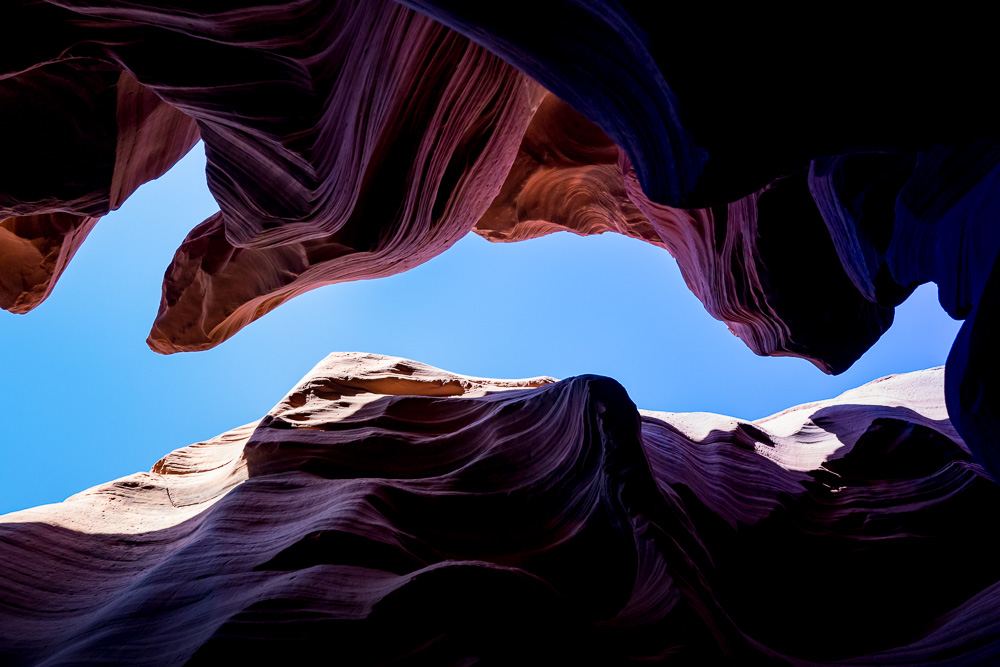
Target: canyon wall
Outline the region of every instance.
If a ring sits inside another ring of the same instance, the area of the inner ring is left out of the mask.
[[[997,314],[988,288],[999,251],[997,179],[999,135],[974,31],[946,16],[897,20],[832,16],[796,32],[763,11],[720,17],[701,9],[672,9],[670,30],[645,2],[519,1],[502,10],[446,0],[265,4],[239,0],[196,6],[182,0],[151,4],[103,0],[8,2],[0,15],[26,46],[8,51],[0,65],[0,118],[11,157],[0,166],[0,307],[22,314],[39,305],[100,216],[120,205],[136,187],[166,171],[199,137],[206,143],[208,185],[221,210],[194,228],[166,269],[161,303],[147,343],[162,354],[211,348],[290,298],[324,284],[397,274],[444,251],[472,228],[492,240],[518,240],[562,228],[580,233],[621,232],[669,249],[696,296],[757,354],[801,356],[829,374],[846,370],[892,324],[893,310],[920,282],[937,282],[944,310],[966,323],[947,364],[950,414],[979,461],[1000,471],[997,361],[987,341]],[[710,66],[698,54],[711,44],[724,66]],[[934,34],[934,48],[913,48],[913,35]],[[775,66],[795,56],[803,71]]]
[[[0,307],[23,314],[40,303],[99,217],[117,206],[140,184],[163,173],[201,136],[208,156],[207,179],[221,211],[194,228],[165,272],[161,304],[147,343],[159,353],[208,349],[295,295],[324,284],[397,274],[444,251],[472,227],[493,240],[518,240],[563,227],[581,233],[616,230],[669,249],[697,297],[757,354],[802,356],[830,374],[846,370],[891,325],[893,309],[921,282],[937,282],[946,312],[967,321],[949,362],[948,400],[953,418],[981,462],[1000,470],[994,355],[983,341],[996,315],[987,288],[1000,247],[996,231],[998,138],[989,89],[981,85],[973,36],[945,31],[949,18],[912,19],[915,33],[936,29],[935,49],[911,49],[906,31],[874,17],[862,28],[839,16],[790,34],[762,12],[719,23],[696,10],[677,10],[669,37],[658,33],[660,20],[645,3],[518,2],[503,11],[444,0],[263,4],[242,0],[196,8],[179,0],[154,4],[73,0],[22,2],[5,4],[3,18],[30,46],[10,52],[0,64],[0,110],[13,157],[0,166]],[[711,25],[727,66],[711,69],[693,56],[705,41],[693,26]],[[791,53],[808,53],[807,77],[772,66]],[[822,48],[839,40],[855,44],[849,49]]]
[[[64,502],[0,516],[0,658],[7,664],[173,664],[244,660],[312,660],[320,652],[350,663],[567,662],[613,664],[626,661],[956,664],[980,662],[1000,649],[999,548],[981,521],[1000,505],[1000,487],[972,458],[944,412],[942,368],[883,378],[833,399],[796,407],[753,423],[706,413],[664,413],[637,410],[620,384],[600,376],[499,380],[465,377],[399,358],[339,353],[327,357],[261,420],[167,455],[150,469],[77,494]]]
[[[1000,364],[991,335],[1000,316],[1000,138],[979,22],[942,13],[905,19],[833,12],[811,21],[753,12],[661,8],[638,1],[535,0],[496,6],[447,0],[336,2],[13,0],[0,8],[0,24],[16,37],[0,58],[0,307],[23,315],[43,302],[94,225],[144,183],[163,174],[200,139],[208,155],[207,182],[220,210],[193,228],[168,266],[148,345],[163,354],[210,349],[294,296],[319,286],[403,272],[445,251],[470,230],[497,242],[521,241],[555,231],[624,234],[667,250],[704,308],[760,355],[803,357],[827,373],[841,373],[867,351],[892,324],[894,310],[920,283],[936,282],[943,310],[964,322],[944,369],[896,378],[750,425],[720,417],[638,414],[615,381],[593,377],[514,383],[467,379],[402,361],[337,356],[260,423],[170,455],[151,472],[3,520],[3,655],[26,662],[136,661],[137,651],[154,651],[165,662],[301,650],[295,640],[331,636],[375,659],[460,660],[475,654],[513,661],[531,637],[551,658],[774,659],[871,662],[984,662],[996,652],[995,556],[982,529],[1000,470]],[[316,576],[341,583],[318,589]]]

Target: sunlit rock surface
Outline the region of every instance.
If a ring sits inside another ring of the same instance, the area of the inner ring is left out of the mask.
[[[320,285],[397,274],[444,251],[472,227],[492,240],[516,240],[563,228],[582,233],[618,231],[670,249],[695,295],[757,354],[802,356],[831,374],[847,369],[891,325],[893,309],[921,282],[937,282],[946,312],[968,320],[949,361],[948,401],[954,421],[979,460],[1000,472],[994,444],[1000,436],[991,335],[996,312],[986,287],[1000,251],[999,134],[990,86],[984,86],[973,26],[950,30],[947,16],[913,17],[911,26],[870,16],[861,28],[845,12],[791,32],[761,10],[720,23],[714,10],[672,8],[669,26],[649,2],[518,1],[503,8],[441,0],[334,2],[233,0],[223,3],[17,0],[3,4],[0,20],[20,41],[0,58],[0,120],[8,154],[0,165],[0,307],[23,314],[40,304],[97,219],[176,161],[200,135],[206,145],[208,185],[221,210],[194,228],[165,272],[162,301],[147,342],[159,353],[208,349],[295,295]],[[709,40],[723,66],[710,66],[700,57]],[[912,48],[916,34],[932,34],[934,48]],[[807,73],[784,67],[793,53]]]
[[[41,304],[98,219],[177,161],[199,137],[205,141],[208,184],[220,211],[194,228],[165,271],[162,300],[148,342],[159,353],[208,349],[294,296],[320,285],[399,273],[444,251],[471,228],[494,241],[522,240],[563,228],[582,234],[616,231],[669,249],[696,296],[757,354],[802,356],[832,374],[849,367],[891,324],[893,311],[921,282],[936,282],[944,310],[965,322],[949,357],[943,383],[950,420],[977,462],[1000,475],[1000,362],[994,340],[1000,312],[1000,127],[978,44],[993,44],[966,18],[959,27],[937,12],[905,21],[832,11],[800,31],[756,8],[749,15],[671,8],[668,23],[655,3],[534,0],[497,6],[448,0],[325,2],[57,0],[13,0],[0,7],[0,22],[11,37],[0,59],[0,129],[6,153],[0,163],[0,308],[22,314]],[[751,646],[816,660],[881,652],[878,659],[909,663],[946,643],[938,659],[970,654],[961,639],[981,613],[991,595],[977,583],[955,589],[986,596],[950,607],[900,606],[899,627],[922,628],[880,643],[859,631],[825,654],[826,640],[801,629],[802,646],[776,635],[798,598],[777,610],[748,611],[726,601],[725,556],[713,556],[710,568],[684,547],[684,558],[699,574],[671,572],[678,598],[641,600],[662,610],[672,629],[650,632],[656,638],[682,633],[697,647],[701,631],[735,656]],[[618,641],[645,656],[643,638],[615,639],[630,622],[603,618],[602,631],[580,630],[578,651],[603,650]],[[572,586],[529,569],[524,596],[545,581],[591,622],[621,601],[593,594],[597,613],[568,593]],[[603,495],[620,479],[585,493],[615,527],[640,521]],[[67,620],[62,631],[81,641],[100,641],[96,627]],[[615,394],[608,381],[574,380],[558,387],[593,387]],[[709,553],[725,554],[702,528],[691,528]],[[859,612],[831,606],[828,628]],[[797,512],[812,517],[833,502],[825,498]],[[189,604],[203,618],[215,617],[202,602]],[[980,651],[991,651],[992,639],[975,638]],[[15,634],[30,644],[29,629]]]
[[[628,159],[600,129],[549,92],[532,119],[501,191],[473,231],[489,240],[501,242],[520,241],[563,230],[582,235],[616,232],[665,248],[673,255],[687,284],[712,316],[722,321],[758,355],[805,357],[827,373],[843,372],[874,343],[892,322],[892,312],[858,289],[845,274],[822,217],[811,196],[804,170],[774,183],[733,203],[702,209],[681,209],[655,204],[644,194]]]
[[[77,494],[66,501],[0,517],[0,659],[6,664],[167,664],[308,659],[325,650],[350,663],[561,662],[613,664],[630,660],[935,664],[982,663],[1000,648],[1000,549],[981,522],[1000,508],[1000,488],[972,459],[944,412],[942,368],[885,378],[829,400],[796,407],[753,423],[713,414],[638,412],[623,388],[609,378],[491,380],[458,375],[402,359],[354,353],[330,355],[259,422],[169,454],[151,469]]]
[[[613,231],[663,247],[660,237],[629,197],[619,164],[619,149],[602,130],[551,93],[546,93],[525,132],[515,160],[499,193],[473,229],[475,233],[493,242],[513,242],[534,238],[559,231],[569,231],[583,236]]]
[[[0,63],[0,112],[21,163],[9,159],[0,169],[0,215],[32,215],[59,211],[56,221],[5,222],[13,230],[0,238],[6,261],[0,276],[0,306],[23,313],[40,303],[97,216],[116,206],[157,167],[175,161],[171,146],[189,147],[199,133],[206,145],[208,185],[221,210],[193,230],[166,271],[162,303],[148,343],[163,353],[210,348],[291,297],[322,284],[395,274],[432,258],[463,237],[486,210],[504,180],[543,89],[521,73],[461,35],[405,7],[387,1],[257,5],[237,2],[194,10],[164,2],[154,7],[125,3],[7,3],[3,18],[38,43]]]

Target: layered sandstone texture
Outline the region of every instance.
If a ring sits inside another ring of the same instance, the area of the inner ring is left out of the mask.
[[[800,355],[830,374],[847,369],[892,324],[893,310],[920,282],[936,282],[945,311],[966,322],[948,361],[947,399],[952,419],[980,462],[1000,472],[1000,363],[990,343],[998,313],[1000,130],[978,47],[991,39],[938,14],[905,20],[832,14],[790,32],[783,17],[672,8],[669,23],[647,2],[594,3],[581,0],[516,0],[499,10],[487,3],[423,0],[159,2],[112,0],[12,0],[0,8],[0,21],[19,42],[0,57],[0,129],[8,152],[0,165],[0,307],[23,314],[43,301],[93,225],[143,183],[162,174],[201,137],[208,157],[207,179],[220,211],[194,227],[165,271],[161,303],[147,342],[160,353],[208,349],[297,294],[322,285],[400,273],[444,251],[471,229],[492,240],[512,242],[563,228],[583,234],[618,231],[668,249],[697,297],[758,355]]]
[[[702,413],[639,412],[616,381],[596,376],[494,380],[462,376],[398,358],[341,352],[325,359],[261,420],[167,455],[151,468],[49,505],[0,517],[0,660],[5,664],[144,664],[300,662],[331,654],[346,663],[465,664],[670,662],[716,664],[721,660],[807,664],[964,664],[985,662],[1000,649],[1000,548],[981,518],[1000,511],[1000,487],[973,459],[945,413],[942,368],[883,378],[834,399],[800,406],[755,422]]]
[[[258,8],[252,3],[218,3],[199,12],[176,4],[14,2],[2,10],[17,31],[35,37],[33,48],[13,54],[0,68],[0,119],[15,148],[0,170],[3,270],[0,274],[0,306],[23,313],[39,303],[98,217],[116,207],[138,185],[163,173],[200,137],[206,142],[208,185],[221,210],[194,228],[165,272],[162,302],[148,343],[162,353],[210,348],[293,296],[322,284],[396,274],[432,258],[466,234],[498,192],[543,89],[527,77],[461,35],[396,3],[380,0],[350,3],[291,2]]]
[[[168,458],[154,474],[69,501],[3,560],[16,574],[9,599],[23,611],[3,627],[15,656],[74,663],[129,634],[170,661],[278,646],[285,627],[324,627],[352,647],[367,641],[385,656],[441,656],[459,659],[470,644],[493,646],[501,661],[510,634],[547,640],[553,656],[795,656],[804,660],[978,660],[993,650],[996,578],[981,559],[993,554],[961,530],[993,506],[987,470],[1000,475],[1000,358],[994,345],[1000,316],[1000,134],[988,65],[993,38],[938,11],[924,19],[829,13],[801,29],[788,30],[789,17],[671,7],[669,21],[648,1],[512,0],[503,6],[452,0],[258,1],[11,0],[0,8],[0,21],[11,39],[0,57],[0,308],[25,314],[43,301],[99,219],[144,183],[165,173],[199,138],[205,142],[208,184],[220,211],[194,227],[166,268],[159,308],[147,342],[158,353],[207,350],[301,292],[330,283],[386,276],[418,265],[448,248],[470,229],[493,241],[522,241],[558,229],[583,234],[617,232],[663,247],[675,258],[691,291],[758,355],[798,355],[830,373],[842,372],[858,359],[892,323],[893,311],[920,283],[937,283],[943,309],[964,322],[944,369],[932,423],[912,407],[868,419],[869,407],[841,420],[802,414],[803,431],[770,431],[767,423],[686,432],[671,420],[645,416],[637,436],[610,380],[580,378],[533,390],[525,408],[486,382],[482,397],[461,397],[469,380],[442,381],[450,397],[414,399],[423,407],[376,420],[363,448],[342,456],[326,439],[352,437],[349,412],[366,395],[357,417],[421,392],[385,370],[385,383],[329,394],[342,405],[321,409],[313,425],[309,391],[288,414]],[[133,525],[104,528],[86,507],[103,499],[132,509]],[[330,567],[362,588],[323,599],[310,578]],[[297,533],[316,494],[355,489],[318,513],[314,539]],[[674,432],[686,444],[668,466],[651,442]],[[425,434],[439,448],[423,455],[385,432]],[[231,523],[280,510],[287,519],[234,530]],[[42,587],[30,567],[51,567],[67,583]],[[278,435],[286,423],[314,445],[283,445]],[[204,583],[230,566],[247,585]],[[553,414],[587,422],[548,434]],[[458,444],[477,424],[491,423],[492,435]],[[829,581],[821,605],[802,581]],[[927,574],[952,578],[920,597]],[[137,625],[143,617],[162,621],[160,635]],[[378,585],[343,568],[383,573]],[[303,481],[301,515],[287,505]],[[53,555],[36,557],[29,544],[52,544]],[[71,574],[80,561],[102,581]],[[902,405],[925,390],[900,389]],[[383,628],[411,628],[389,642]],[[447,415],[421,404],[443,400]],[[427,590],[451,590],[452,597],[433,598]],[[834,453],[811,456],[811,442]]]

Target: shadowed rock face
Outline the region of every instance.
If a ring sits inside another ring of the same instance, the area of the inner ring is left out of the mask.
[[[0,164],[0,307],[22,314],[39,305],[100,215],[118,206],[141,183],[164,173],[200,136],[206,144],[208,184],[221,210],[192,230],[166,271],[160,308],[147,343],[161,353],[208,349],[292,297],[323,284],[397,274],[442,252],[473,227],[490,240],[519,240],[563,228],[584,234],[613,230],[668,248],[697,297],[757,354],[802,356],[830,374],[847,369],[892,323],[892,310],[921,282],[936,281],[947,313],[970,321],[951,356],[948,389],[952,415],[980,461],[996,467],[992,444],[1000,435],[991,376],[967,377],[970,358],[978,369],[996,365],[986,341],[995,315],[983,296],[999,252],[998,131],[989,88],[982,85],[967,30],[949,34],[945,17],[906,28],[872,19],[861,29],[836,16],[790,33],[765,14],[738,17],[736,30],[717,25],[716,17],[676,14],[667,39],[659,16],[645,2],[593,3],[565,0],[515,3],[504,11],[447,0],[271,3],[240,0],[207,4],[59,1],[5,3],[2,19],[26,44],[0,61],[0,118],[11,157]],[[724,66],[707,71],[701,58],[707,24]],[[807,54],[808,76],[778,67],[791,53]],[[934,33],[935,49],[913,49],[909,34]]]
[[[549,92],[532,119],[519,148],[518,156],[499,194],[473,231],[493,242],[520,241],[563,230],[583,235],[617,232],[667,249],[675,259],[687,284],[712,316],[722,321],[758,355],[805,357],[827,373],[843,372],[874,343],[892,322],[892,308],[879,305],[873,294],[862,292],[844,271],[821,214],[811,196],[805,170],[784,178],[734,202],[705,209],[682,209],[656,204],[644,194],[629,160],[600,129]]]
[[[120,664],[174,664],[232,659],[309,658],[322,645],[351,663],[558,660],[615,663],[629,659],[915,662],[941,659],[959,664],[996,650],[1000,638],[994,587],[1000,576],[1000,552],[978,517],[1000,508],[1000,487],[974,462],[944,413],[941,369],[885,378],[828,401],[801,406],[753,423],[717,415],[638,412],[617,382],[596,376],[501,381],[461,376],[398,358],[337,353],[324,360],[262,420],[165,456],[152,469],[91,489],[63,502],[0,517],[0,626],[0,655],[7,664],[79,664],[95,660]]]
[[[606,3],[581,0],[515,0],[499,12],[494,6],[450,0],[404,0],[406,4],[468,36],[519,68],[598,125],[631,157],[646,195],[658,203],[685,208],[708,207],[745,197],[819,156],[868,152],[905,152],[976,138],[999,139],[991,96],[982,85],[985,52],[977,52],[979,35],[966,16],[880,17],[833,11],[817,21],[792,16],[795,30],[777,13],[757,8],[720,13],[717,8],[697,5],[663,8],[640,0]],[[920,37],[936,40],[932,48],[914,48]],[[708,51],[717,56],[710,65],[704,58]]]
[[[531,122],[506,183],[474,231],[492,241],[517,241],[563,230],[585,235],[614,231],[666,248],[675,258],[686,283],[713,316],[722,321],[758,355],[799,355],[829,374],[842,372],[871,347],[892,323],[893,311],[921,282],[937,282],[942,305],[952,317],[970,319],[950,354],[948,392],[952,415],[979,461],[1000,472],[995,444],[1000,436],[999,403],[992,380],[997,362],[987,339],[995,317],[986,286],[1000,250],[996,221],[1000,215],[1000,153],[995,142],[971,141],[909,153],[861,153],[816,159],[740,199],[704,209],[682,209],[655,203],[644,193],[629,158],[619,149],[615,171],[611,140],[596,126],[549,94]],[[977,359],[970,375],[969,355]]]
[[[257,235],[250,248],[234,245],[232,218],[227,208],[193,229],[178,250],[164,277],[163,298],[148,341],[153,350],[164,353],[212,348],[255,320],[300,293],[331,283],[388,276],[412,268],[439,254],[461,238],[484,212],[503,181],[526,126],[543,91],[526,77],[458,34],[392,3],[362,3],[350,21],[339,27],[343,38],[366,50],[364,68],[354,61],[345,64],[357,81],[339,84],[323,121],[342,133],[346,126],[358,132],[337,138],[342,145],[328,145],[329,137],[318,137],[311,153],[330,163],[321,193],[310,194],[311,205],[321,210],[312,215],[323,235],[312,234],[296,219],[286,219]],[[372,68],[382,68],[384,76],[368,79]],[[293,234],[278,243],[278,234]],[[362,27],[377,34],[357,33]]]
[[[831,373],[851,365],[891,323],[891,312],[920,282],[937,282],[943,306],[953,317],[970,319],[950,355],[948,394],[953,417],[978,458],[999,473],[1000,404],[993,371],[1000,363],[986,339],[998,316],[984,295],[1000,251],[997,157],[1000,128],[980,63],[990,61],[977,47],[990,41],[965,19],[940,14],[900,19],[834,12],[791,31],[785,18],[758,9],[719,16],[715,9],[672,7],[666,18],[658,5],[630,0],[613,3],[554,0],[515,2],[499,12],[487,5],[446,0],[402,0],[406,4],[467,35],[534,78],[604,130],[623,150],[629,197],[658,231],[689,240],[677,257],[687,281],[712,315],[724,320],[756,353],[802,355]],[[660,207],[698,208],[704,212],[686,217]],[[920,35],[932,40],[934,48],[916,48]],[[593,192],[613,191],[618,184],[601,183]],[[714,226],[718,243],[713,249],[706,233]],[[830,261],[831,240],[842,266]],[[707,49],[714,55],[710,66],[700,57]],[[802,176],[807,173],[808,197],[802,192]]]
[[[534,82],[463,36],[407,8],[387,1],[352,3],[293,2],[256,11],[253,3],[234,3],[195,14],[180,6],[141,7],[124,3],[66,3],[62,9],[15,3],[8,11],[59,52],[55,63],[26,62],[0,82],[0,96],[15,115],[3,126],[18,134],[30,159],[4,175],[0,204],[12,213],[61,212],[53,222],[5,222],[14,232],[7,275],[0,274],[0,305],[22,313],[38,304],[97,216],[120,204],[136,185],[159,175],[187,150],[200,131],[208,155],[207,181],[222,210],[192,230],[165,273],[162,302],[148,342],[155,351],[166,353],[211,348],[291,297],[323,284],[397,274],[450,248],[482,216],[502,183],[542,91]],[[46,173],[44,161],[63,152],[68,156],[60,171]],[[8,101],[23,97],[32,101],[25,109]]]
[[[437,661],[484,655],[512,662],[524,648],[507,637],[531,637],[549,659],[683,656],[691,661],[772,656],[865,662],[982,661],[996,652],[995,554],[972,527],[997,498],[984,468],[1000,474],[1000,367],[993,336],[1000,313],[1000,128],[970,30],[953,31],[938,14],[925,25],[831,16],[798,31],[767,15],[736,16],[731,30],[711,16],[673,14],[667,26],[654,3],[547,0],[492,5],[445,0],[156,2],[15,0],[0,7],[0,22],[20,43],[0,57],[0,307],[23,314],[42,302],[97,220],[204,139],[208,182],[220,211],[193,229],[165,272],[162,302],[147,343],[160,353],[209,349],[292,297],[324,284],[397,274],[442,252],[471,229],[495,242],[522,240],[563,229],[586,235],[612,230],[666,248],[696,296],[757,354],[802,356],[831,374],[847,369],[891,324],[893,311],[921,282],[936,282],[944,310],[965,321],[945,370],[869,386],[851,399],[748,425],[711,417],[637,416],[620,387],[605,378],[579,378],[531,389],[462,378],[402,362],[340,356],[262,422],[167,457],[152,472],[7,521],[2,546],[5,652],[20,661],[133,660],[137,650],[163,651],[165,662],[257,653],[258,645],[332,636],[375,660],[404,656]],[[798,583],[818,579],[844,597],[820,601]],[[39,574],[69,583],[56,590],[37,586]],[[932,386],[936,397],[923,407],[911,405]],[[919,590],[928,570],[943,577]],[[323,576],[340,583],[317,592]],[[140,624],[155,617],[159,634]]]
[[[60,274],[101,216],[117,208],[141,185],[162,175],[198,141],[198,128],[192,120],[164,102],[126,72],[118,72],[106,64],[87,60],[50,63],[0,79],[0,127],[9,150],[0,169],[0,258],[0,307],[15,313],[27,313],[47,298]]]

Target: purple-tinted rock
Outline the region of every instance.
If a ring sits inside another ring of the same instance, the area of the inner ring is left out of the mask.
[[[780,663],[981,662],[998,649],[1000,616],[992,600],[1000,573],[1000,550],[980,518],[1000,508],[1000,487],[975,463],[944,413],[941,369],[884,378],[831,400],[799,406],[753,423],[713,414],[637,411],[622,387],[608,378],[492,380],[462,376],[398,358],[334,353],[320,364],[260,421],[167,455],[151,469],[83,492],[65,501],[0,517],[0,658],[7,664],[196,664],[217,661],[309,660],[323,650],[350,664],[558,661],[616,664],[630,661]]]

